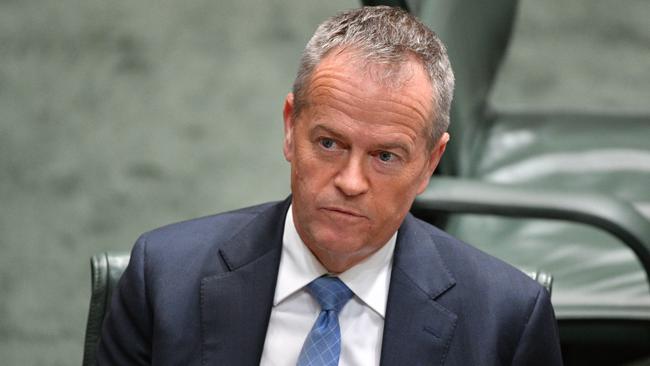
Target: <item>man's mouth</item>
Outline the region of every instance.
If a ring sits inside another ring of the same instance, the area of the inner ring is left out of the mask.
[[[359,218],[366,218],[366,216],[359,212],[355,210],[350,209],[336,206],[329,206],[321,208],[326,211],[327,211],[344,215],[346,215]]]

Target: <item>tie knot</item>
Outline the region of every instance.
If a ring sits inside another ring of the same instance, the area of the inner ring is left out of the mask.
[[[309,292],[314,296],[321,306],[322,310],[332,310],[339,312],[342,308],[353,295],[352,291],[337,277],[323,276],[311,282],[307,287]]]

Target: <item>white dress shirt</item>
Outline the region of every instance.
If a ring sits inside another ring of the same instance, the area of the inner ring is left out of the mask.
[[[307,291],[305,286],[315,279],[328,272],[305,245],[295,230],[291,206],[286,216],[283,238],[283,245],[273,304],[260,365],[266,366],[295,366],[303,344],[321,310],[319,304]],[[364,365],[379,365],[387,298],[397,233],[395,233],[383,247],[369,257],[338,276],[355,294],[339,313],[339,321],[341,332],[341,352],[339,365],[343,366]]]

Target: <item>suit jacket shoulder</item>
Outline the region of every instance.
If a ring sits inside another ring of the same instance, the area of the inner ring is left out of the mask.
[[[130,262],[113,296],[111,307],[104,322],[97,358],[98,364],[161,365],[196,365],[209,363],[224,364],[259,364],[258,354],[250,350],[261,349],[270,311],[279,261],[284,220],[289,203],[288,199],[283,202],[270,203],[165,226],[143,234],[133,247]]]
[[[390,288],[382,354],[382,365],[398,364],[493,365],[560,365],[561,361],[556,325],[548,294],[542,286],[512,266],[477,249],[426,223],[408,215],[400,229],[396,248]]]
[[[146,254],[150,263],[155,263],[157,268],[164,268],[172,271],[177,270],[176,265],[186,267],[192,265],[205,271],[207,269],[202,265],[207,264],[208,269],[218,270],[221,268],[218,264],[196,263],[205,258],[209,263],[219,258],[215,256],[222,247],[227,244],[243,230],[249,230],[248,225],[256,225],[255,221],[260,215],[264,216],[275,213],[282,204],[281,202],[272,202],[222,213],[193,219],[167,225],[142,234],[135,245],[141,242],[146,246]]]

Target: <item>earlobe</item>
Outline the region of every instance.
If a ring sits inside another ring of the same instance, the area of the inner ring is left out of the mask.
[[[283,111],[284,129],[284,135],[283,150],[285,158],[288,162],[292,162],[293,148],[293,128],[294,122],[293,118],[294,108],[294,97],[292,93],[288,93],[287,97],[285,99]]]

